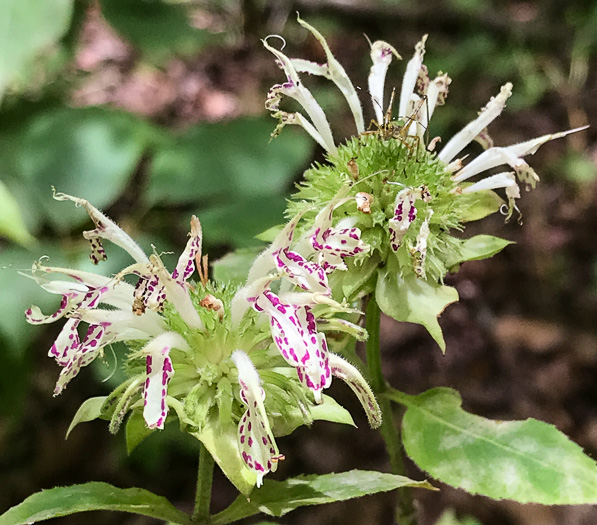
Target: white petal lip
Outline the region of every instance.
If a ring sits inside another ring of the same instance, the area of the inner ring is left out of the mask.
[[[298,22],[312,33],[322,46],[326,55],[327,61],[327,77],[332,80],[344,95],[353,114],[357,130],[359,134],[365,130],[361,104],[355,89],[351,81],[343,67],[334,57],[324,37],[313,27],[304,21],[299,17],[297,17]]]
[[[501,89],[499,94],[491,99],[477,118],[469,123],[459,132],[451,138],[438,154],[438,158],[446,164],[448,164],[484,129],[496,118],[500,115],[506,104],[507,99],[512,95],[512,83],[506,83]]]
[[[427,39],[427,35],[424,35],[415,48],[415,53],[407,65],[403,79],[400,96],[399,109],[399,117],[404,118],[407,116],[407,109],[412,95],[414,91],[419,72],[423,63],[423,59],[425,52],[425,43]]]
[[[459,182],[467,179],[479,173],[497,166],[505,164],[509,164],[512,168],[516,168],[521,165],[525,164],[521,157],[534,154],[540,146],[548,142],[585,129],[589,126],[585,126],[578,128],[552,134],[548,134],[520,143],[504,147],[493,147],[487,150],[482,153],[459,171],[453,177],[454,182]]]
[[[388,68],[392,60],[392,55],[399,59],[402,59],[393,46],[383,41],[376,41],[371,46],[371,59],[373,63],[370,69],[368,80],[368,85],[373,107],[375,112],[378,124],[383,126],[384,120],[384,92],[385,80]]]
[[[261,380],[256,369],[247,354],[241,350],[237,350],[230,356],[238,371],[238,378],[241,389],[241,399],[247,408],[239,423],[238,432],[238,443],[242,458],[248,468],[257,474],[257,487],[261,486],[265,475],[270,471],[276,471],[278,459],[284,459],[279,454],[264,405],[265,393],[261,386]]]
[[[181,284],[186,282],[195,270],[195,260],[201,257],[202,241],[202,230],[201,225],[197,217],[193,215],[191,221],[191,228],[190,237],[183,252],[182,253],[179,258],[175,269],[172,273],[172,278]]]

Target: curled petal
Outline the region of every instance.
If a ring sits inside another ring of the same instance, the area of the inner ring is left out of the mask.
[[[447,97],[449,87],[451,80],[446,73],[435,78],[430,84],[427,90],[427,101],[425,105],[425,109],[428,113],[426,120],[429,121],[432,116],[436,106],[444,105]]]
[[[147,262],[148,258],[140,247],[133,241],[131,237],[112,221],[86,200],[68,195],[60,192],[55,192],[53,197],[57,200],[62,201],[70,200],[78,206],[83,206],[96,226],[94,230],[84,232],[83,236],[90,241],[92,250],[91,259],[96,264],[101,260],[105,260],[105,254],[100,239],[103,238],[108,240],[125,250],[136,262]]]
[[[316,101],[308,89],[304,87],[294,66],[289,58],[280,51],[271,46],[267,42],[266,38],[262,42],[267,49],[276,56],[280,65],[284,70],[287,76],[287,82],[283,84],[278,84],[271,89],[266,102],[266,108],[270,111],[274,112],[276,119],[285,114],[279,110],[279,104],[282,94],[290,97],[298,101],[307,113],[311,121],[322,141],[326,150],[333,155],[337,152],[330,127],[323,110]]]
[[[399,117],[406,117],[407,113],[408,105],[414,92],[417,81],[423,63],[423,59],[425,52],[425,43],[428,35],[424,35],[420,42],[419,41],[415,47],[415,53],[407,65],[401,88],[399,107]]]
[[[501,87],[500,93],[496,97],[492,97],[488,103],[476,119],[465,126],[462,130],[452,137],[439,153],[438,158],[447,164],[449,163],[496,118],[500,115],[506,104],[507,99],[512,95],[512,84],[508,83]]]
[[[239,423],[238,432],[238,439],[239,449],[243,460],[249,469],[257,474],[257,488],[263,484],[263,478],[268,472],[276,470],[278,461],[285,458],[279,452],[272,432],[264,405],[265,393],[261,385],[261,381],[257,372],[248,355],[240,350],[236,350],[231,357],[238,371],[238,377],[241,390],[241,399],[247,408]]]
[[[146,358],[146,377],[143,389],[143,395],[144,403],[143,416],[148,428],[155,428],[162,429],[168,412],[168,406],[166,401],[168,384],[174,373],[170,352],[173,347],[183,350],[189,350],[188,344],[179,334],[172,332],[167,332],[155,338],[140,351]]]
[[[346,382],[356,395],[363,407],[367,416],[369,423],[372,428],[378,428],[382,422],[382,416],[380,408],[370,387],[356,367],[347,362],[336,354],[330,353],[329,360],[332,374]]]
[[[331,294],[325,269],[317,263],[306,260],[303,256],[296,252],[285,249],[274,253],[276,264],[279,270],[283,271],[286,276],[292,283],[309,292],[318,293],[327,295]]]
[[[110,339],[106,338],[106,327],[99,325],[90,325],[83,342],[79,342],[76,333],[76,326],[76,322],[71,325],[66,324],[61,335],[68,326],[68,336],[71,343],[64,351],[61,357],[55,359],[63,368],[59,376],[53,395],[55,396],[60,394],[71,380],[78,374],[81,368],[88,365],[99,355],[102,348],[113,341]],[[50,354],[51,356],[55,352],[60,352],[60,348],[56,348],[53,344]]]
[[[181,284],[185,283],[195,270],[195,261],[201,257],[202,237],[202,230],[201,225],[197,217],[193,215],[191,221],[191,228],[190,237],[185,248],[178,261],[175,269],[172,273],[172,278]]]

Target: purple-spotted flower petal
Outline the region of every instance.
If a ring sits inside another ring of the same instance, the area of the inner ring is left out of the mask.
[[[279,452],[272,432],[264,405],[265,393],[262,387],[259,375],[249,357],[246,353],[240,350],[236,350],[231,357],[238,371],[238,378],[241,389],[240,394],[241,399],[247,408],[240,420],[238,428],[238,443],[242,458],[247,467],[257,475],[256,486],[260,487],[263,482],[263,478],[268,472],[277,470],[277,462],[285,458]]]
[[[202,240],[202,230],[201,225],[197,217],[193,215],[191,221],[191,226],[190,237],[185,248],[185,249],[179,258],[176,268],[172,273],[172,278],[181,284],[185,283],[195,270],[195,260],[201,258]]]
[[[324,208],[318,215],[315,220],[314,232],[310,239],[311,246],[318,252],[318,264],[328,273],[337,270],[347,270],[343,258],[353,256],[368,251],[368,245],[361,240],[361,232],[359,228],[351,226],[349,222],[340,222],[336,227],[332,227],[333,213],[335,208],[347,201],[352,200],[351,196],[337,202],[333,202]]]
[[[169,354],[172,348],[188,351],[190,348],[184,339],[178,334],[174,332],[167,332],[156,337],[141,350],[141,354],[145,355],[146,363],[146,376],[143,388],[143,417],[149,429],[163,429],[165,420],[168,412],[167,395],[168,384],[174,374],[172,362]]]
[[[416,218],[417,214],[417,210],[415,206],[416,199],[416,195],[412,188],[405,188],[398,193],[395,200],[394,217],[388,221],[390,237],[390,244],[393,251],[397,251],[401,244],[403,238],[407,232],[410,225]]]
[[[284,303],[273,292],[266,290],[254,303],[255,310],[264,312],[269,316],[272,336],[277,347],[284,359],[297,370],[297,374],[301,383],[312,391],[317,403],[321,403],[321,392],[331,384],[331,374],[329,366],[327,345],[324,334],[318,333],[314,316],[309,306]]]

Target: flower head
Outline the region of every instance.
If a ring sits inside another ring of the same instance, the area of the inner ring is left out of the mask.
[[[453,233],[464,229],[465,223],[501,210],[509,220],[517,208],[521,184],[531,189],[540,179],[524,158],[536,152],[540,145],[578,130],[545,135],[522,143],[503,147],[494,146],[487,128],[501,114],[512,91],[512,84],[506,83],[475,118],[439,149],[440,137],[429,140],[431,118],[446,101],[451,80],[444,72],[431,77],[424,63],[426,35],[416,44],[414,53],[407,63],[399,91],[398,116],[393,118],[394,90],[387,109],[384,94],[387,74],[392,60],[401,56],[390,44],[382,41],[371,43],[371,65],[368,86],[376,121],[370,130],[363,129],[363,111],[355,90],[345,71],[335,58],[323,36],[314,28],[299,18],[299,23],[313,34],[324,50],[327,62],[321,65],[288,57],[266,39],[264,44],[293,83],[293,89],[300,89],[301,96],[273,87],[276,97],[275,109],[266,104],[280,122],[273,135],[286,123],[301,124],[326,151],[328,163],[308,169],[287,211],[290,217],[302,216],[304,231],[312,231],[311,244],[319,253],[315,260],[327,271],[331,297],[352,300],[373,291],[386,296],[379,304],[390,305],[421,294],[422,288],[447,299],[446,305],[456,297],[442,288],[444,276],[456,264],[472,258],[484,258],[496,251],[473,253]],[[300,78],[300,72],[324,76],[336,84],[346,99],[355,121],[357,135],[339,145],[333,142],[331,129],[323,111]],[[437,325],[436,317],[444,308],[417,311],[425,302],[405,304],[384,311],[397,319],[421,322],[429,327]],[[291,122],[285,119],[281,104],[282,95],[292,96],[303,106],[306,116],[294,112]],[[475,140],[487,149],[467,163],[462,151]],[[386,283],[398,285],[404,281],[418,287],[410,296],[408,290],[389,292]],[[507,165],[511,171],[486,175],[487,170]],[[507,205],[495,192],[504,189]],[[429,286],[416,285],[417,280],[424,280]],[[397,297],[387,301],[388,292]],[[480,179],[471,183],[471,178],[479,175]]]
[[[362,331],[347,321],[334,318],[331,309],[347,310],[330,299],[326,271],[315,261],[296,252],[292,237],[299,218],[287,227],[257,265],[252,279],[244,288],[208,281],[205,266],[200,267],[200,282],[191,281],[201,254],[202,229],[197,217],[192,218],[189,239],[172,273],[156,252],[147,256],[128,234],[86,200],[56,192],[57,200],[70,201],[86,209],[97,228],[83,234],[91,243],[93,263],[104,261],[109,253],[98,239],[111,241],[130,254],[134,262],[113,277],[36,263],[30,276],[49,292],[62,296],[58,311],[46,316],[34,305],[26,311],[27,320],[34,325],[66,320],[49,353],[62,368],[54,393],[58,395],[83,368],[102,355],[106,346],[123,341],[130,349],[123,358],[128,379],[105,399],[102,415],[111,419],[110,428],[115,433],[129,411],[142,417],[148,429],[163,429],[173,408],[182,428],[202,441],[228,476],[242,492],[248,493],[254,484],[261,485],[267,472],[274,471],[281,456],[273,436],[312,422],[314,418],[337,418],[337,407],[330,401],[331,412],[310,410],[327,399],[322,390],[329,386],[333,372],[330,362],[339,362],[335,370],[352,366],[328,352],[325,335],[317,326],[319,317],[325,330],[340,330],[363,337]],[[369,388],[356,368],[347,380],[367,410],[379,411],[373,395],[366,401],[360,393]],[[287,290],[272,291],[271,286],[274,281],[282,281]],[[370,421],[377,422],[379,417],[370,415]],[[343,420],[352,423],[348,412]],[[83,337],[78,331],[86,325]]]

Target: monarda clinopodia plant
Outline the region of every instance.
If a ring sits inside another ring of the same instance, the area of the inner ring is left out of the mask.
[[[417,45],[406,69],[398,96],[384,96],[386,71],[398,52],[384,41],[371,44],[371,66],[368,88],[375,122],[367,127],[358,93],[321,34],[299,18],[324,48],[326,64],[288,58],[269,36],[263,42],[286,75],[286,81],[271,88],[265,105],[279,122],[275,135],[287,124],[301,125],[325,150],[327,162],[310,167],[288,205],[288,220],[243,273],[248,277],[240,284],[209,279],[206,259],[201,256],[202,231],[198,219],[193,216],[188,243],[171,272],[156,251],[148,256],[128,234],[86,200],[59,193],[54,197],[84,207],[96,226],[82,235],[91,243],[91,260],[98,265],[107,257],[101,240],[108,240],[132,256],[131,264],[113,276],[49,266],[40,260],[28,276],[62,300],[56,312],[47,316],[34,306],[25,313],[31,324],[64,323],[48,354],[61,366],[55,396],[113,343],[124,342],[128,350],[117,358],[128,378],[109,395],[87,400],[75,416],[69,432],[76,424],[98,418],[107,419],[112,433],[125,424],[129,450],[169,423],[194,436],[201,444],[195,501],[192,514],[181,511],[165,499],[142,489],[121,489],[102,482],[60,487],[35,494],[0,517],[0,525],[28,523],[88,510],[121,510],[184,525],[224,525],[262,512],[279,517],[300,506],[327,503],[405,487],[434,488],[425,481],[414,481],[404,476],[403,450],[425,471],[438,480],[470,492],[494,498],[548,504],[597,504],[597,464],[553,426],[536,420],[494,421],[464,412],[458,392],[445,387],[411,396],[385,383],[379,345],[380,309],[395,319],[423,324],[444,351],[445,346],[437,318],[447,305],[459,299],[455,289],[444,284],[444,276],[464,261],[491,257],[509,243],[487,234],[461,239],[465,224],[499,211],[508,219],[521,217],[517,204],[521,187],[533,188],[539,177],[524,159],[545,143],[573,131],[551,134],[505,147],[494,146],[486,129],[504,108],[513,86],[506,83],[471,122],[447,142],[433,136],[432,114],[446,101],[451,80],[445,73],[431,79],[423,62],[426,36]],[[282,481],[271,479],[285,452],[275,439],[320,419],[352,425],[352,416],[325,393],[334,376],[343,379],[357,396],[372,428],[379,428],[389,455],[392,474],[353,470],[345,473],[301,476]],[[336,84],[346,99],[356,124],[356,135],[338,146],[323,110],[301,80],[308,75],[323,76]],[[212,515],[210,505],[214,462],[241,493],[226,509]],[[399,525],[413,525],[417,519],[411,494],[402,489],[393,510]],[[281,105],[283,96],[295,99],[307,113],[285,111]],[[486,149],[473,159],[465,159],[463,151],[474,140]],[[354,340],[365,341],[366,361],[350,348]],[[398,432],[393,410],[395,402],[405,408]]]

